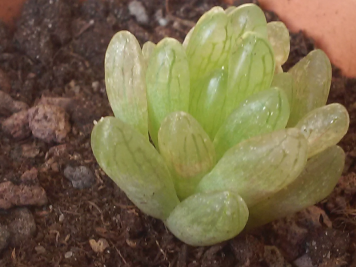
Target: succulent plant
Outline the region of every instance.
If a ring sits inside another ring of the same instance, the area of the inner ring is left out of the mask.
[[[141,48],[135,37],[127,31],[120,31],[112,39],[108,47],[105,60],[105,69],[107,94],[115,117],[102,118],[94,127],[92,134],[92,149],[99,164],[106,173],[126,194],[133,203],[146,214],[162,220],[173,234],[185,243],[196,246],[211,245],[234,237],[245,228],[250,229],[303,209],[325,198],[332,190],[341,174],[345,158],[343,150],[336,145],[347,132],[349,119],[346,109],[340,104],[326,104],[331,82],[331,64],[323,51],[315,49],[288,71],[284,72],[282,67],[289,55],[289,32],[282,22],[267,22],[262,10],[254,4],[247,4],[223,9],[216,6],[204,14],[182,42],[166,37],[157,44],[148,41]]]

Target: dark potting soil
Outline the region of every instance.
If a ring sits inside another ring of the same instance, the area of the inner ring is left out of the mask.
[[[105,90],[103,66],[104,55],[108,42],[115,32],[126,29],[136,35],[141,44],[148,40],[155,42],[166,36],[174,37],[181,41],[190,28],[203,13],[215,5],[225,5],[218,0],[204,0],[182,1],[177,0],[153,1],[110,0],[105,2],[97,0],[88,0],[83,4],[70,0],[29,0],[24,7],[15,32],[11,33],[4,25],[0,24],[0,120],[2,126],[0,140],[0,266],[32,266],[36,267],[53,266],[73,267],[80,266],[128,266],[137,267],[154,266],[203,267],[268,266],[355,266],[356,182],[355,150],[356,136],[356,80],[344,78],[335,67],[329,102],[339,102],[346,106],[350,114],[350,130],[341,143],[347,154],[345,170],[337,187],[329,198],[321,203],[290,217],[277,221],[248,234],[242,234],[232,240],[210,247],[190,247],[177,240],[165,227],[163,223],[141,213],[103,172],[96,163],[90,147],[90,135],[94,121],[111,114]],[[291,55],[284,69],[289,68],[314,48],[312,41],[300,33],[291,35]],[[129,5],[139,11],[136,16],[129,13]],[[268,20],[279,19],[272,13],[266,12]],[[239,4],[247,1],[235,1]]]

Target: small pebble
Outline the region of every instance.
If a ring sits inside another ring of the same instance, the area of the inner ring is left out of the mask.
[[[8,226],[8,229],[11,234],[11,245],[16,246],[18,246],[23,242],[27,241],[28,239],[33,237],[36,231],[36,224],[33,216],[31,212],[26,208],[20,208],[13,210],[13,211],[11,215],[13,219],[11,221]]]
[[[63,222],[65,218],[64,214],[60,214],[59,217],[59,222],[62,223]]]
[[[38,177],[37,179],[38,174],[38,170],[34,167],[29,170],[26,171],[22,174],[20,179],[21,181],[22,182],[26,184],[38,184]]]
[[[10,181],[0,183],[0,209],[8,209],[14,206],[19,206],[32,205],[41,206],[47,204],[47,198],[45,190],[41,187],[37,185],[32,185],[20,184],[18,185],[14,184]]]
[[[42,246],[36,246],[35,249],[38,254],[44,254],[46,251],[46,249]]]
[[[149,18],[146,12],[146,10],[142,3],[139,1],[133,1],[129,3],[128,7],[130,15],[134,16],[139,24],[148,24],[149,20]]]
[[[7,134],[11,136],[15,139],[20,140],[24,139],[30,136],[31,135],[31,131],[29,127],[28,114],[26,110],[15,113],[2,122],[1,127],[2,125],[2,130]]]
[[[67,135],[71,131],[71,126],[69,122],[69,117],[63,108],[57,106],[49,105],[39,105],[29,109],[28,113],[29,117],[29,126],[34,136],[48,143],[55,142],[59,143],[64,142]]]
[[[77,189],[81,189],[90,188],[95,182],[95,177],[93,173],[89,168],[85,166],[73,167],[68,165],[64,170],[64,176],[72,182],[73,187]]]
[[[73,252],[71,251],[69,251],[65,253],[64,256],[66,259],[71,258],[73,256]]]
[[[19,101],[13,99],[10,95],[5,92],[0,90],[0,111],[2,112],[6,111],[11,113],[11,114],[19,112],[28,109],[28,105],[26,103]]]

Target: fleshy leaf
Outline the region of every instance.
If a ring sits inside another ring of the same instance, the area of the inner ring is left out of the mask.
[[[288,127],[292,127],[297,124],[300,119],[313,109],[320,107],[326,104],[330,88],[332,74],[331,71],[331,64],[328,58],[322,50],[314,50],[301,60],[288,71],[293,76],[295,83],[293,90],[293,97],[291,105],[291,112],[290,119],[288,123]]]
[[[142,52],[144,60],[146,64],[146,66],[147,66],[151,56],[152,56],[154,50],[156,46],[157,45],[150,41],[145,42],[142,48]]]
[[[229,7],[225,9],[225,13],[228,15],[237,8],[234,6],[229,6]]]
[[[165,220],[179,202],[176,194],[171,176],[167,167],[163,159],[151,144],[139,133],[129,125],[114,117],[107,117],[100,120],[94,127],[91,137],[91,145],[96,159],[101,167],[105,172],[126,194],[131,201],[141,210],[150,216]]]
[[[268,39],[274,51],[276,65],[282,66],[287,60],[290,52],[290,40],[289,31],[283,22],[279,21],[268,22],[267,27]]]
[[[158,43],[150,60],[148,65],[146,78],[147,84],[147,94],[149,121],[149,133],[155,145],[158,145],[158,131],[161,123],[168,114],[175,111],[183,111],[188,112],[189,106],[190,83],[188,61],[183,47],[178,41],[172,38],[166,38]]]
[[[229,33],[231,37],[231,43],[234,45],[238,39],[246,32],[254,32],[262,38],[267,39],[267,24],[265,15],[261,8],[254,4],[244,4],[237,7],[226,12],[228,15],[230,27],[227,28],[233,32]]]
[[[204,177],[198,185],[196,192],[209,192],[219,190],[230,190],[238,193],[244,200],[249,207],[254,205],[260,201],[277,192],[284,187],[292,182],[301,172],[305,165],[307,157],[307,141],[299,129],[292,128],[281,130],[251,138],[240,143],[227,151],[211,172]]]
[[[128,31],[120,31],[112,38],[107,49],[105,59],[105,80],[107,93],[111,107],[116,117],[129,124],[136,129],[148,139],[148,125],[146,91],[145,71],[146,67],[139,43],[135,37]]]
[[[212,140],[216,133],[222,124],[225,120],[227,116],[224,109],[226,92],[227,86],[227,71],[224,69],[218,69],[212,73],[208,76],[201,79],[192,84],[192,88],[190,98],[190,114],[194,116],[208,134]]]
[[[166,224],[170,231],[178,238],[189,245],[196,246],[206,246],[215,244],[232,238],[242,231],[248,219],[248,210],[245,203],[242,198],[235,193],[228,191],[219,192],[200,193],[193,195],[182,202],[176,207],[168,218]]]
[[[282,66],[278,65],[275,65],[275,70],[274,74],[276,75],[277,74],[283,73],[284,72]]]
[[[301,129],[302,133],[304,134],[308,141],[308,157],[311,157],[315,155],[329,147],[336,145],[342,138],[347,132],[349,125],[349,116],[347,111],[345,107],[338,103],[334,103],[326,106],[321,107],[310,112],[304,117],[301,120],[295,127]]]
[[[274,57],[272,49],[267,40],[266,40],[251,32],[245,33],[231,53],[228,72],[228,82],[226,108],[227,114],[230,114],[232,110],[236,108],[240,103],[248,97],[254,94],[269,88],[273,78],[275,65],[274,62]]]
[[[248,230],[265,224],[272,221],[289,215],[304,209],[317,203],[328,196],[332,191],[340,177],[344,166],[345,158],[345,153],[339,146],[334,146],[309,159],[305,168],[298,178],[292,183],[277,193],[254,206],[250,208],[250,217],[247,226]]]
[[[221,7],[214,7],[204,14],[197,23],[192,33],[186,49],[187,56],[189,60],[189,65],[192,82],[193,81],[205,76],[212,71],[224,65],[227,58],[231,43],[228,34],[227,24],[228,20],[227,16]]]
[[[207,134],[195,119],[190,114],[183,112],[173,112],[166,117],[162,123],[158,136],[159,149],[162,156],[165,160],[173,178],[178,197],[183,199],[191,195],[194,191],[197,185],[203,176],[210,171],[215,164],[215,151],[212,142]]]
[[[275,74],[271,85],[272,87],[276,87],[281,89],[286,93],[288,100],[289,103],[292,103],[293,95],[293,88],[294,82],[293,78],[291,74],[286,72],[287,73],[281,73]]]
[[[186,49],[188,45],[188,44],[190,41],[191,36],[195,28],[195,26],[191,28],[187,34],[182,44],[182,46]]]
[[[236,108],[224,122],[215,137],[214,144],[218,160],[222,157],[227,150],[244,140],[261,134],[268,133],[285,128],[289,118],[289,105],[287,97],[283,90],[276,88],[272,88],[251,96],[247,99],[237,108]]]

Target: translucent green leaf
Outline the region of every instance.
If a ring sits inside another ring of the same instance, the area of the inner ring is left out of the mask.
[[[304,117],[301,120],[295,127],[301,129],[302,133],[304,134],[308,141],[308,157],[311,157],[315,155],[329,147],[336,145],[342,138],[347,132],[349,125],[349,116],[347,111],[345,107],[338,103],[334,103],[326,106],[321,107],[310,112]]]
[[[278,65],[275,65],[275,70],[274,74],[276,75],[277,74],[283,73],[284,72],[282,66]]]
[[[105,59],[105,80],[107,93],[111,107],[115,116],[124,122],[130,124],[148,139],[146,87],[145,76],[145,64],[139,43],[133,35],[126,31],[119,31],[111,40],[107,49]]]
[[[225,13],[228,15],[230,27],[227,28],[232,32],[228,34],[232,37],[231,43],[235,44],[238,39],[245,33],[250,31],[255,33],[261,37],[267,39],[267,25],[266,18],[263,11],[257,5],[253,4],[243,4],[238,7],[228,10],[230,11]]]
[[[260,226],[277,219],[287,216],[304,209],[317,203],[328,196],[332,191],[341,175],[343,168],[345,159],[345,155],[343,151],[340,147],[334,146],[309,159],[305,168],[298,178],[292,183],[274,195],[267,199],[250,208],[250,217],[247,226],[248,230]]]
[[[207,76],[203,78],[198,80],[192,84],[192,88],[190,98],[190,114],[194,116],[208,134],[212,140],[216,133],[227,116],[224,109],[226,92],[227,86],[227,71],[224,69],[218,69]]]
[[[238,193],[244,200],[249,207],[272,195],[293,181],[301,172],[305,165],[307,157],[307,141],[299,129],[292,128],[281,130],[251,138],[240,143],[227,151],[210,173],[203,177],[196,190],[198,192],[209,192],[219,190],[230,190]]]
[[[280,89],[274,87],[251,96],[247,99],[237,108],[236,108],[224,122],[215,137],[214,144],[218,160],[223,156],[226,151],[235,145],[246,139],[262,134],[285,128],[289,118],[289,113],[290,113],[288,100],[286,94]]]
[[[150,60],[148,65],[146,78],[147,84],[147,92],[149,123],[149,133],[155,145],[158,145],[158,131],[161,123],[168,114],[175,111],[183,111],[188,112],[189,106],[190,83],[188,61],[183,47],[177,40],[170,38],[166,38],[158,43]]]
[[[94,127],[91,138],[91,145],[96,159],[101,167],[105,172],[126,194],[131,201],[141,210],[145,213],[156,218],[162,219],[166,219],[179,201],[175,192],[172,179],[168,169],[163,159],[151,144],[139,133],[129,125],[114,117],[107,117],[100,120]]]
[[[182,44],[182,46],[186,49],[188,45],[188,44],[190,41],[191,36],[195,28],[196,27],[192,27],[187,34]]]
[[[229,6],[229,7],[225,9],[225,13],[228,15],[234,10],[237,8],[234,6]]]
[[[274,22],[269,22],[267,25],[267,29],[268,39],[274,51],[276,65],[282,66],[287,60],[290,52],[290,40],[289,31],[283,22],[279,21],[272,21]]]
[[[292,75],[289,73],[279,73],[274,75],[271,86],[274,87],[280,88],[281,89],[286,93],[288,100],[289,103],[292,103],[293,94],[293,90],[294,82]]]
[[[146,64],[146,66],[147,66],[151,56],[152,56],[154,50],[156,46],[157,45],[150,41],[145,42],[142,48],[142,52],[144,60]]]
[[[330,88],[332,73],[330,61],[324,52],[320,50],[314,50],[305,57],[289,70],[289,73],[293,76],[295,83],[293,90],[293,97],[291,105],[291,115],[288,123],[288,127],[291,127],[297,124],[300,119],[309,112],[314,109],[325,105],[327,100]]]
[[[212,142],[207,134],[195,119],[190,114],[183,112],[173,112],[166,117],[162,123],[158,136],[158,142],[161,155],[165,160],[173,176],[175,187],[178,195],[181,200],[191,195],[194,191],[196,186],[204,175],[210,171],[215,164],[215,151]]]
[[[193,81],[205,76],[209,73],[225,64],[230,50],[230,39],[228,36],[227,24],[228,20],[227,16],[221,7],[213,7],[210,11],[206,12],[198,21],[192,33],[188,44],[186,50],[189,61],[189,65],[191,76]]]
[[[248,210],[245,203],[241,197],[234,193],[229,191],[222,192],[200,193],[193,195],[182,202],[176,207],[168,218],[166,224],[170,231],[178,238],[189,245],[196,246],[206,246],[215,244],[232,238],[242,231],[248,219]]]
[[[243,35],[238,44],[231,52],[228,73],[228,80],[227,99],[225,107],[228,115],[234,109],[244,100],[248,97],[263,90],[265,90],[269,88],[273,78],[275,65],[274,64],[274,57],[272,49],[269,44],[265,39],[259,37],[255,34],[251,32],[248,32]]]

